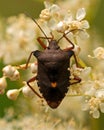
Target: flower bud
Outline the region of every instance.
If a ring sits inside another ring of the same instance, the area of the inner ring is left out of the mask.
[[[11,80],[15,80],[19,79],[20,76],[19,75],[18,69],[17,71],[16,68],[11,66],[12,65],[9,65],[3,68],[3,75],[6,77],[10,78]]]
[[[99,107],[100,107],[101,112],[104,113],[104,103],[100,103]]]
[[[7,77],[11,77],[15,71],[15,68],[10,65],[9,65],[3,68],[3,75]]]
[[[98,60],[104,59],[104,48],[103,47],[99,47],[97,48],[93,51],[95,58],[100,59]]]
[[[32,63],[30,67],[30,68],[32,72],[32,73],[36,73],[37,71],[37,65],[34,63]]]
[[[3,95],[5,91],[5,89],[0,89],[0,94]]]
[[[0,90],[5,89],[7,85],[7,83],[5,77],[1,77],[3,78],[0,78]]]
[[[99,111],[95,109],[92,113],[93,118],[97,119],[98,118],[100,117],[100,112]]]
[[[57,25],[56,30],[59,32],[65,32],[65,31],[68,27],[65,22],[60,21]]]
[[[15,71],[12,77],[10,78],[12,81],[17,80],[21,77],[20,76],[18,70],[15,70]]]
[[[73,50],[77,56],[80,52],[81,48],[77,45],[75,45],[75,48]]]
[[[40,18],[47,21],[48,20],[50,19],[50,13],[48,9],[45,9],[41,11]]]
[[[25,97],[33,98],[35,95],[33,91],[32,91],[27,85],[22,88],[22,93],[23,93]]]
[[[20,92],[20,90],[18,89],[11,89],[13,90],[8,90],[7,93],[7,97],[12,100],[16,100]]]

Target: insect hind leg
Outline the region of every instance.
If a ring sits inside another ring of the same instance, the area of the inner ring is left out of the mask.
[[[27,84],[30,88],[39,98],[44,98],[39,94],[35,91],[35,90],[30,84],[30,83],[35,81],[36,80],[36,76],[32,78],[27,81]]]

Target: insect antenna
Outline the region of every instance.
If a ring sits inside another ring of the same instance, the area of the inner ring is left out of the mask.
[[[40,26],[36,21],[36,20],[32,18],[32,19],[39,28],[45,37],[48,41],[49,43],[49,39],[43,30]]]
[[[65,36],[71,32],[77,31],[75,30],[84,31],[81,29],[75,29],[71,30],[63,34],[57,41],[58,44],[60,40]]]
[[[24,13],[29,17],[30,17],[39,28],[45,37],[48,41],[49,43],[49,39],[41,27],[36,20],[29,15],[30,14]]]

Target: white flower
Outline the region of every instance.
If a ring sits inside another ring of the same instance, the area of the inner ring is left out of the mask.
[[[77,56],[80,52],[81,50],[81,48],[77,45],[75,45],[74,49],[73,50]]]
[[[13,90],[8,90],[7,93],[7,97],[12,100],[16,100],[20,92],[20,90],[18,89],[11,89]]]
[[[92,113],[93,118],[97,119],[98,118],[100,117],[100,113],[99,110],[95,109]]]
[[[85,100],[82,105],[82,107],[81,107],[83,111],[85,111],[89,110],[89,105],[87,100]]]
[[[20,77],[18,70],[16,70],[16,68],[10,65],[9,65],[5,67],[4,67],[2,71],[3,71],[3,75],[6,77],[10,78],[12,80],[18,80]]]
[[[80,76],[82,80],[87,80],[87,82],[89,78],[90,80],[90,75],[92,70],[91,67],[85,67],[82,71],[80,75]]]
[[[14,75],[15,69],[15,68],[10,65],[6,66],[3,68],[3,75],[7,77],[12,77],[13,73]]]
[[[22,88],[22,92],[25,97],[33,98],[35,95],[33,91],[32,92],[31,88],[28,88],[30,87],[26,85]]]
[[[41,11],[40,18],[45,20],[49,20],[51,16],[49,10],[50,9],[45,9]]]
[[[5,93],[5,89],[1,89],[0,92],[0,94],[4,94]]]
[[[10,79],[13,80],[18,80],[20,77],[19,71],[17,70],[16,69],[13,75]]]
[[[100,59],[98,60],[104,59],[104,48],[103,47],[99,47],[97,48],[93,51],[94,55],[95,58]]]
[[[99,107],[102,113],[104,113],[104,102],[100,103]]]
[[[5,90],[7,86],[7,83],[5,78],[4,75],[1,79],[0,77],[0,94],[4,94]]]
[[[7,87],[7,83],[5,77],[1,77],[3,78],[0,78],[0,90],[5,89]]]
[[[64,21],[61,21],[57,24],[56,29],[59,33],[60,32],[65,32],[65,31],[68,27]]]
[[[27,58],[31,51],[32,51],[36,49],[37,49],[36,42],[34,39],[37,39],[35,38],[36,34],[37,28],[35,28],[36,26],[34,22],[29,18],[27,18],[24,14],[20,14],[18,17],[14,16],[13,18],[13,16],[8,18],[7,20],[7,24],[5,32],[6,32],[5,34],[5,38],[1,44],[1,48],[3,48],[0,53],[0,54],[3,58],[4,63],[8,64],[16,62],[21,62],[22,60],[27,59]]]
[[[86,14],[86,12],[84,8],[80,8],[82,9],[78,9],[76,16],[76,18],[79,22],[80,21],[85,18]]]
[[[36,73],[37,71],[37,64],[36,63],[32,63],[30,66],[30,68],[32,72],[32,73]]]
[[[40,20],[41,18],[44,22],[44,20],[50,22],[48,21],[52,19],[51,18],[55,17],[60,13],[58,11],[60,10],[59,6],[55,4],[52,4],[52,5],[48,2],[44,2],[45,6],[45,9],[42,10],[40,16]]]
[[[89,24],[87,20],[83,20],[85,17],[86,13],[84,8],[82,8],[78,10],[76,15],[76,19],[71,19],[73,20],[69,21],[69,24],[68,22],[70,30],[75,29],[83,29],[81,30],[86,29],[90,28],[89,27]]]
[[[104,100],[104,88],[102,88],[97,90],[96,89],[95,96],[98,98],[103,98]]]

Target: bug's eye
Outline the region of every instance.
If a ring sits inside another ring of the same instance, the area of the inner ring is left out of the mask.
[[[39,56],[40,54],[41,56],[41,52],[39,50],[35,50],[37,51],[34,51],[33,55],[38,58]]]

